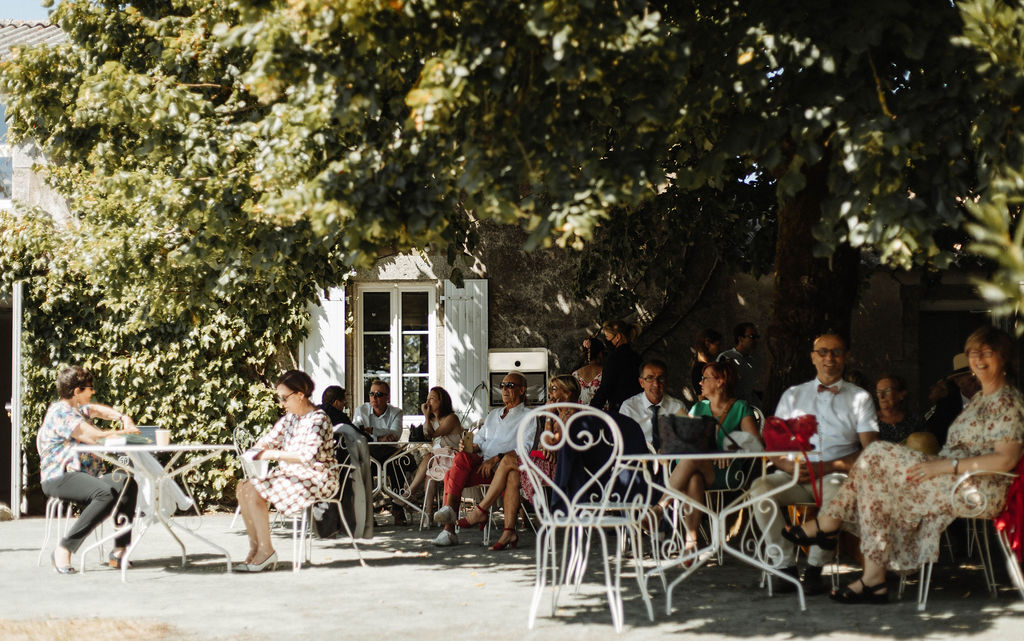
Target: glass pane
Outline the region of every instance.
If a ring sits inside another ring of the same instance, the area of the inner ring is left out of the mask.
[[[428,378],[424,376],[422,377],[415,377],[403,376],[402,408],[405,415],[421,415],[421,403],[425,402],[428,391]]]
[[[0,157],[0,199],[12,199],[13,175],[12,157]]]
[[[365,292],[363,295],[363,332],[370,332],[382,331],[386,332],[390,330],[390,293],[386,292]]]
[[[379,377],[387,381],[390,372],[391,357],[390,350],[390,337],[386,335],[363,335],[364,376],[371,377]]]
[[[428,336],[419,334],[405,334],[402,339],[403,344],[402,361],[402,374],[419,373],[424,374],[428,373]]]
[[[405,292],[401,293],[402,331],[422,331],[428,329],[428,303],[429,297],[428,292]]]

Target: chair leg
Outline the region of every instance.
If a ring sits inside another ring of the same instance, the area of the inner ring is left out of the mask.
[[[996,535],[997,540],[1003,552],[1008,574],[1014,587],[1017,589],[1022,599],[1024,599],[1024,574],[1022,571],[1021,566],[1011,548],[1005,532],[997,530]]]
[[[918,603],[917,610],[923,612],[926,607],[928,593],[932,574],[933,566],[933,562],[928,562],[919,570]]]

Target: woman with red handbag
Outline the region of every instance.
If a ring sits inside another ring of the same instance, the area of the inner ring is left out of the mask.
[[[936,458],[897,444],[878,441],[869,446],[855,463],[845,484],[822,509],[816,520],[784,531],[784,537],[797,544],[833,545],[841,526],[860,536],[864,565],[862,577],[831,595],[841,603],[887,603],[886,570],[909,573],[938,558],[941,533],[958,515],[958,506],[950,501],[950,491],[961,473],[978,471],[1007,472],[1015,468],[1024,450],[1024,395],[1011,384],[1013,341],[1004,331],[984,326],[970,335],[965,344],[971,370],[981,385],[981,392],[975,395],[950,427],[947,443]],[[987,508],[981,519],[1000,513],[1011,479],[997,475],[976,477],[967,481],[984,496]]]

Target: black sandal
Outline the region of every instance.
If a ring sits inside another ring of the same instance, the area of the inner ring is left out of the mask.
[[[889,600],[886,580],[874,586],[868,586],[861,577],[858,580],[862,586],[862,592],[854,592],[850,587],[852,583],[844,587],[838,591],[833,591],[830,596],[834,600],[840,603],[849,604],[859,604],[863,603],[874,604],[887,604]],[[882,590],[887,590],[884,592],[879,592]]]
[[[838,530],[830,532],[823,532],[815,517],[813,521],[818,529],[816,533],[813,537],[807,535],[802,526],[787,526],[783,528],[782,535],[785,539],[797,545],[806,546],[817,546],[825,550],[832,550],[836,549],[838,540]]]

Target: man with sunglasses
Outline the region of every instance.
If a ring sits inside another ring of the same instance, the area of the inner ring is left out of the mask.
[[[863,449],[878,438],[878,427],[874,402],[869,392],[843,379],[848,353],[847,343],[841,336],[829,333],[816,337],[810,356],[817,373],[816,379],[789,388],[782,394],[775,413],[779,418],[788,419],[804,415],[815,415],[818,426],[817,434],[810,439],[813,451],[809,457],[815,473],[823,479],[821,487],[822,504],[826,504],[846,479],[846,475]],[[794,558],[795,545],[782,537],[783,521],[781,515],[786,505],[814,502],[814,497],[807,465],[800,465],[800,483],[786,491],[775,495],[753,510],[761,530],[765,532],[766,544],[777,546],[790,564],[782,570],[794,577],[798,576]],[[821,575],[823,567],[833,553],[811,545],[807,558],[807,566],[801,581],[806,595],[820,594],[826,590]],[[791,481],[795,462],[783,458],[777,458],[772,461],[779,470],[755,481],[751,486],[751,493],[755,496],[769,492]],[[777,581],[773,590],[778,593],[795,591],[796,585],[785,581]],[[775,502],[775,507],[768,505],[767,501]]]
[[[357,409],[353,418],[353,424],[364,431],[372,441],[383,442],[393,442],[398,441],[402,434],[403,411],[399,408],[389,404],[390,390],[388,383],[379,379],[374,379],[371,383],[369,395],[370,401],[363,404]]]
[[[460,443],[460,449],[444,479],[446,505],[435,512],[433,520],[445,526],[433,542],[439,546],[452,546],[458,544],[455,528],[463,488],[490,482],[501,458],[508,452],[515,452],[519,422],[527,411],[525,406],[526,378],[521,372],[512,371],[505,376],[500,384],[503,406],[490,411],[471,442],[464,440]],[[532,442],[535,434],[527,433],[526,438]]]
[[[733,331],[735,347],[724,351],[718,355],[717,362],[731,361],[735,364],[738,377],[736,388],[736,397],[757,408],[762,408],[761,399],[754,389],[755,379],[755,365],[751,355],[760,337],[755,324],[748,322],[736,324]]]

